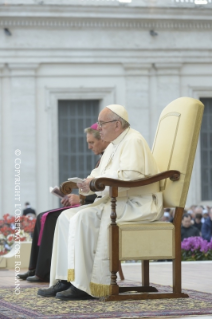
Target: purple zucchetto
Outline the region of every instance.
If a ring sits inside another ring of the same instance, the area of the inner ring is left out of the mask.
[[[92,124],[90,128],[94,130],[98,130],[97,127],[98,129],[98,125],[99,124],[95,123],[93,125]]]

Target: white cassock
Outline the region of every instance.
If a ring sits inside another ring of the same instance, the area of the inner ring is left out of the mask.
[[[70,281],[76,287],[95,297],[105,296],[109,294],[109,287],[110,281],[108,240],[110,220],[111,205],[107,187],[103,192],[98,192],[97,195],[103,197],[98,199],[92,204],[66,210],[58,218],[54,236],[50,278],[50,286],[54,284],[57,279],[66,280]],[[128,181],[139,179],[153,175],[159,172],[150,150],[145,140],[140,133],[130,128],[128,128],[112,142],[108,146],[103,155],[99,166],[93,170],[88,178],[106,177]],[[152,221],[161,219],[163,212],[162,194],[159,189],[159,183],[155,183],[150,185],[128,189],[124,188],[119,189],[116,208],[117,218],[117,223],[131,222],[135,223],[143,221]]]

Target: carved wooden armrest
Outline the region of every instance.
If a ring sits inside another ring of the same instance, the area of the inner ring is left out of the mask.
[[[105,178],[101,178],[93,179],[90,183],[90,189],[93,191],[102,191],[105,189],[105,185],[110,187],[109,192],[111,199],[111,214],[110,216],[111,220],[111,224],[112,226],[116,226],[116,217],[117,219],[116,210],[116,197],[118,197],[118,187],[127,187],[125,188],[138,187],[148,185],[159,181],[168,178],[174,182],[174,181],[178,181],[180,177],[180,172],[175,170],[169,170],[171,171],[166,171],[155,175],[153,176],[137,180],[131,181],[124,181],[115,179]]]
[[[67,182],[63,182],[60,186],[60,191],[64,194],[66,195],[71,194],[73,189],[78,189],[77,184],[70,181],[65,181]],[[80,198],[80,204],[83,205],[84,205],[85,199],[86,196],[80,194],[79,196]]]
[[[175,170],[169,170],[149,177],[137,180],[131,181],[124,181],[116,179],[106,178],[101,178],[93,179],[90,183],[90,189],[93,191],[103,191],[105,188],[105,186],[115,187],[127,187],[125,188],[138,187],[148,185],[159,181],[168,178],[173,181],[178,181],[180,177],[180,172]]]
[[[60,190],[63,194],[67,195],[72,193],[72,189],[78,189],[77,184],[70,181],[67,181],[63,182],[60,186]]]

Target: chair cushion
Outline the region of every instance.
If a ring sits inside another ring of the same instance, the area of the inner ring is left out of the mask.
[[[119,260],[130,260],[169,259],[175,259],[174,234],[175,230],[173,224],[166,222],[156,221],[151,223],[127,224],[119,224]]]

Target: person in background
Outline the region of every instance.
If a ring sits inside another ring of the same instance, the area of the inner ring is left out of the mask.
[[[192,224],[191,219],[191,215],[187,213],[185,213],[182,218],[181,235],[181,240],[182,242],[184,238],[192,237],[196,236],[200,236],[199,230],[195,227]]]
[[[199,230],[201,236],[202,221],[201,223],[202,215],[199,213],[197,213],[195,217],[194,226],[195,227]]]
[[[202,229],[201,230],[202,234],[202,238],[208,241],[209,243],[212,237],[212,209],[211,207],[209,211],[209,215],[208,217],[202,225]]]
[[[190,215],[191,219],[191,224],[194,225],[195,219],[196,214],[194,213],[195,212],[190,209],[186,210],[188,211],[184,210],[184,215],[186,213]]]
[[[172,223],[173,223],[175,214],[175,210],[173,207],[170,211],[170,220],[168,220]]]
[[[165,211],[161,219],[162,221],[169,222],[170,220],[170,213],[166,211]]]
[[[23,211],[23,216],[26,216],[30,214],[30,215],[34,215],[36,218],[36,213],[34,209],[32,208],[31,207],[29,202],[26,202],[25,205],[26,207]]]
[[[200,206],[196,206],[194,210],[193,211],[194,213],[192,215],[193,222],[195,219],[196,214],[201,214],[202,216],[203,212],[203,208]]]
[[[195,210],[198,206],[193,204],[193,205],[190,206],[188,210],[191,210],[192,211],[192,215],[193,219],[195,215]]]
[[[201,220],[202,224],[206,221],[209,216],[208,210],[204,208],[202,211],[202,219]]]

